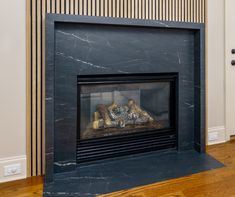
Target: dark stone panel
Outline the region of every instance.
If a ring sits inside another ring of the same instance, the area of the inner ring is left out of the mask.
[[[76,144],[77,96],[77,76],[81,75],[112,74],[145,73],[166,73],[175,72],[179,73],[179,150],[193,149],[194,140],[193,136],[194,124],[194,31],[188,30],[149,28],[114,26],[79,24],[70,24],[62,23],[56,25],[55,32],[55,103],[55,162],[57,167],[66,160],[70,163],[76,163],[74,159],[76,155],[75,148]]]
[[[205,97],[206,93],[205,92],[205,66],[204,68],[205,62],[205,48],[203,43],[205,42],[204,28],[203,27],[203,31],[199,31],[195,33],[195,63],[194,70],[195,82],[194,86],[195,92],[195,115],[194,120],[195,124],[194,137],[195,149],[200,152],[205,152],[205,140],[206,142],[205,135],[206,132],[205,127],[206,129],[205,122],[205,112],[206,106]]]
[[[54,168],[54,67],[54,39],[50,39],[53,37],[54,33],[54,23],[51,22],[53,21],[47,20],[46,23],[47,28],[46,33],[46,47],[47,51],[46,60],[46,82],[45,87],[46,85],[45,98],[46,109],[45,130],[45,145],[46,143],[45,152],[45,179],[48,183],[49,182],[53,180]]]
[[[190,151],[185,151],[180,153],[174,152],[167,152],[159,153],[153,152],[140,155],[130,156],[104,162],[92,165],[79,167],[73,172],[62,173],[55,175],[54,183],[47,183],[44,187],[44,197],[67,196],[77,196],[81,197],[89,196],[89,197],[135,187],[154,183],[160,181],[183,176],[187,176],[196,173],[221,167],[224,167],[221,163],[206,154],[200,154],[197,152],[192,150]]]

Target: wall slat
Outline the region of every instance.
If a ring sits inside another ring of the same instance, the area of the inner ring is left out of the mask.
[[[51,0],[51,13],[55,13],[56,9],[56,4],[57,0]],[[42,0],[38,0],[40,1]]]
[[[45,95],[45,75],[45,24],[43,21],[45,21],[46,5],[46,0],[42,0],[42,21],[41,20],[42,30],[41,34],[42,36],[42,52],[41,50],[42,56],[42,74],[41,78],[42,90],[42,113],[42,123],[41,144],[42,149],[41,154],[41,162],[42,168],[41,166],[42,174],[44,174],[45,170],[45,159],[44,155],[45,151],[45,116],[43,116],[44,113],[45,115],[45,99],[44,101]]]
[[[36,91],[37,89],[37,95],[36,99],[37,105],[37,122],[36,120],[37,126],[37,135],[36,133],[37,142],[40,142],[36,144],[37,154],[37,174],[41,174],[41,167],[42,169],[41,162],[41,152],[42,148],[41,139],[42,124],[41,120],[42,120],[41,114],[42,110],[41,109],[42,103],[42,99],[41,95],[42,91],[41,84],[41,78],[42,74],[41,71],[42,65],[42,61],[41,46],[42,48],[41,41],[41,34],[42,30],[41,21],[41,5],[42,1],[37,1],[37,38],[36,36],[37,44],[37,64],[36,68],[37,80],[36,79],[37,86]]]
[[[70,0],[70,7],[69,5],[70,9],[70,14],[73,15],[74,13],[74,0]]]
[[[149,14],[149,19],[152,20],[153,20],[153,4],[152,6],[153,1],[151,0],[149,0],[149,6],[148,10]]]
[[[191,2],[191,7],[190,11],[191,15],[190,18],[190,22],[194,22],[194,0],[191,0],[190,4]]]
[[[81,0],[79,0],[79,14],[82,15],[83,13],[83,5]]]
[[[90,16],[91,16],[92,9],[91,4],[91,0],[87,0],[87,15]]]
[[[27,45],[26,50],[26,60],[27,58],[26,68],[27,84],[26,82],[27,87],[26,102],[26,114],[27,112],[26,121],[26,126],[27,132],[26,139],[27,145],[26,143],[27,157],[27,176],[31,176],[32,168],[32,121],[32,112],[31,114],[32,100],[31,98],[32,94],[32,83],[31,85],[32,79],[31,81],[32,76],[31,71],[31,67],[32,63],[31,62],[32,58],[31,53],[32,49],[32,45],[31,41],[32,35],[31,31],[32,27],[31,22],[32,24],[32,11],[31,0],[27,0],[26,9],[27,9],[26,24],[26,29],[27,37],[26,42],[27,40],[26,47]]]
[[[73,14],[78,15],[79,11],[79,4],[78,0],[75,0],[74,5],[75,9],[74,7],[75,12],[74,10],[75,13]],[[95,6],[94,7],[95,9]]]
[[[129,18],[131,18],[131,0],[129,0],[128,3],[127,16]],[[113,16],[111,15],[111,17],[115,17]]]
[[[56,3],[56,12],[57,14],[61,13],[60,8],[60,0],[57,0]],[[42,0],[42,1],[43,1],[44,0]]]
[[[108,0],[104,0],[104,14],[105,12],[104,16],[107,17],[108,15]]]
[[[152,20],[156,20],[156,1],[154,0],[152,0],[152,12],[151,10],[152,16]]]
[[[181,4],[182,10],[182,12],[181,19],[184,23],[185,21],[185,0],[182,0],[182,6]]]
[[[65,2],[65,0],[60,0],[61,14],[64,14],[65,12],[65,8],[64,10],[65,6],[64,8]]]
[[[137,5],[138,3],[137,8],[137,19],[141,19],[142,15],[141,6],[141,0],[137,0]]]
[[[124,6],[124,0],[120,0],[120,8],[119,6],[120,12],[120,17],[124,18],[124,8],[123,10]]]
[[[169,4],[168,0],[166,0],[165,7],[165,20],[167,20],[168,22],[169,18]]]
[[[99,0],[100,4],[100,16],[104,16],[104,0]]]
[[[65,0],[65,13],[68,14],[69,14],[70,10],[70,5],[69,7],[70,1],[71,0]]]
[[[185,3],[184,4],[185,13],[184,14],[184,21],[187,21],[188,19],[188,0],[184,0]]]
[[[162,20],[164,20],[165,22],[166,18],[166,0],[162,0]]]
[[[37,48],[36,34],[37,36],[36,27],[36,13],[37,15],[36,8],[36,2],[34,1],[32,1],[32,116],[31,114],[32,118],[32,174],[33,176],[37,175],[37,147],[36,149],[37,143],[36,135],[37,133],[37,117],[36,113],[37,109],[37,91],[36,93],[37,85],[37,77],[36,73],[37,63]]]
[[[176,16],[175,20],[178,21],[179,21],[179,11],[180,13],[179,8],[179,1],[181,0],[176,0],[175,6],[176,12]]]
[[[46,10],[47,13],[50,13],[51,11],[50,6],[51,8],[50,4],[51,6],[50,0],[46,0],[47,9]],[[34,0],[30,0],[32,1]]]
[[[44,117],[45,107],[44,98],[45,96],[44,91],[45,53],[45,27],[44,22],[46,13],[68,14],[83,15],[129,18],[153,20],[180,21],[200,23],[204,23],[205,19],[205,0],[36,0],[27,0],[27,147],[28,175],[31,176],[40,175],[44,173],[44,169],[45,135],[44,130],[45,122]]]
[[[145,0],[145,19],[149,20],[149,0]]]
[[[158,17],[159,15],[158,19],[160,20],[163,20],[163,14],[162,16],[163,9],[163,5],[162,4],[163,0],[159,0],[158,4],[159,2],[158,7]]]
[[[95,10],[96,12],[96,0],[91,0],[92,2],[91,1],[92,9],[92,14],[90,15],[95,16],[96,15]],[[76,13],[75,12],[75,14],[76,14]]]
[[[205,8],[206,0],[201,0],[203,1],[202,4],[202,10],[200,11],[204,14],[201,14],[202,18],[202,23],[205,23]]]

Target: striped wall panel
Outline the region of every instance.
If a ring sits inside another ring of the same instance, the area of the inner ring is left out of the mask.
[[[155,20],[178,21],[187,22],[204,23],[205,19],[205,0],[27,0],[27,143],[28,165],[28,176],[40,175],[44,173],[44,118],[44,82],[44,66],[45,55],[44,57],[45,45],[44,41],[45,35],[44,31],[45,29],[44,24],[45,14],[50,13],[80,15],[96,16],[115,17]]]

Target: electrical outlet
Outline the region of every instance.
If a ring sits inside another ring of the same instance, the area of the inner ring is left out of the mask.
[[[218,132],[213,132],[209,133],[208,137],[209,139],[209,141],[214,141],[218,140]]]
[[[21,173],[21,165],[19,164],[12,164],[14,165],[10,165],[4,166],[4,176],[11,176],[16,175]]]

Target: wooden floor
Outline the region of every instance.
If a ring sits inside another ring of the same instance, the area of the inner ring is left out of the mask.
[[[144,186],[122,191],[121,191],[106,195],[101,196],[104,197],[235,197],[235,141],[233,141],[228,143],[212,146],[209,147],[207,152],[222,162],[226,165],[226,167],[201,173],[196,174],[189,176]],[[34,177],[23,180],[0,184],[0,197],[35,197],[42,196],[42,192],[43,184],[42,177]]]

